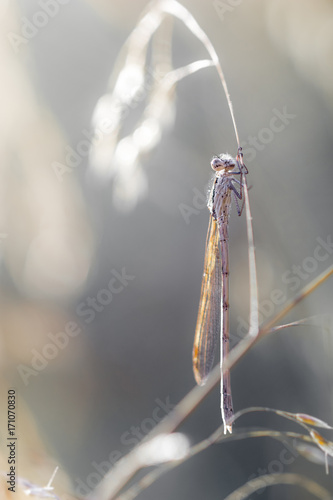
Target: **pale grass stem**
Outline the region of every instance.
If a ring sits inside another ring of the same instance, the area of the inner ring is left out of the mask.
[[[175,407],[147,436],[143,443],[138,445],[126,456],[119,461],[116,465],[104,478],[91,497],[100,500],[111,500],[116,498],[126,500],[133,498],[162,474],[215,442],[222,440],[222,428],[217,429],[213,435],[191,448],[185,457],[165,464],[145,476],[119,497],[120,492],[143,466],[140,456],[140,452],[147,441],[152,440],[157,436],[174,432],[179,426],[196,408],[219,382],[259,339],[287,325],[274,326],[301,301],[333,274],[333,265],[309,284],[274,317],[259,327],[258,293],[252,223],[246,179],[246,168],[243,162],[238,132],[231,101],[223,72],[216,52],[208,37],[187,9],[174,0],[162,0],[151,3],[126,43],[126,55],[125,64],[116,81],[111,98],[123,99],[119,92],[121,78],[132,70],[136,68],[137,87],[139,88],[142,77],[148,42],[160,25],[166,13],[181,20],[197,39],[201,41],[212,59],[205,59],[174,70],[167,70],[156,85],[162,96],[170,96],[173,88],[178,81],[201,69],[212,66],[216,68],[227,99],[235,133],[238,150],[237,162],[240,172],[240,184],[244,197],[249,253],[250,301],[250,325],[248,335],[225,357],[222,352],[223,366],[217,366],[206,376],[205,385],[195,387]],[[321,498],[330,498],[325,490],[312,481],[293,474],[268,475],[264,485],[287,484],[300,486]],[[253,480],[229,496],[227,500],[233,500],[243,498],[260,487],[258,480]],[[278,438],[276,431],[248,432],[246,437],[256,437],[267,435]],[[315,442],[314,437],[288,433],[304,441]],[[157,113],[154,117],[157,121],[158,125],[162,123],[162,115]],[[227,321],[224,328],[225,336],[229,334],[229,326]],[[121,116],[117,116],[115,131],[120,123]],[[220,237],[223,241],[225,226],[220,232]],[[150,149],[157,144],[158,140],[151,142]],[[228,437],[237,439],[237,434]],[[224,203],[224,208],[228,208],[228,204]],[[145,145],[145,151],[150,150]],[[228,283],[225,281],[225,291]]]
[[[205,398],[216,386],[220,381],[220,367],[217,365],[210,373],[204,386],[197,386],[192,389],[160,423],[147,435],[146,441],[162,433],[170,433],[175,431],[181,424],[200,404]],[[272,327],[276,322],[280,320],[298,303],[307,297],[313,292],[327,279],[333,274],[333,265],[302,289],[296,297],[287,303],[283,309],[264,325],[259,330],[259,335],[256,337],[245,337],[230,353],[225,363],[223,370],[230,370],[246,353],[257,341],[272,332]],[[117,463],[115,467],[106,475],[91,498],[98,498],[98,500],[112,500],[118,497],[119,493],[141,468],[140,464],[136,461],[132,461],[131,457],[140,445],[140,443],[137,447]],[[172,466],[168,465],[164,467],[168,468]]]
[[[220,329],[220,359],[221,381],[220,391],[221,395],[221,413],[225,432],[232,432],[232,423],[233,409],[229,371],[223,373],[223,364],[229,353],[229,286],[228,229],[232,195],[234,196],[239,216],[243,209],[239,206],[238,199],[243,201],[243,178],[248,172],[244,164],[240,164],[240,155],[236,160],[229,155],[223,154],[212,158],[211,167],[216,172],[208,203],[211,215],[207,237],[206,245],[204,269],[198,315],[193,350],[193,364],[195,379],[199,385],[204,384],[213,364],[215,347],[218,341],[218,333]]]
[[[280,485],[284,485],[297,486],[312,494],[317,498],[321,500],[332,500],[331,494],[324,488],[315,482],[302,475],[289,473],[277,473],[273,474],[263,475],[257,478],[250,480],[244,485],[236,490],[225,498],[224,500],[244,500],[257,491],[269,486]]]

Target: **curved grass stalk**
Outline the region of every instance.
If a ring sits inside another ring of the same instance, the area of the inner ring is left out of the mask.
[[[270,320],[260,327],[258,319],[258,297],[252,226],[246,179],[244,177],[244,189],[249,247],[250,291],[251,295],[250,304],[250,327],[247,335],[229,354],[224,362],[223,373],[231,369],[248,351],[262,337],[272,332],[272,327],[294,308],[297,304],[311,293],[329,277],[333,274],[333,265],[308,285],[276,315]],[[144,33],[146,45],[149,37],[158,27],[163,17],[161,13],[167,13],[181,20],[193,34],[203,43],[211,57],[211,61],[205,60],[170,72],[169,76],[177,81],[199,69],[213,65],[215,66],[222,84],[227,100],[235,132],[241,163],[243,162],[238,132],[231,101],[223,72],[216,52],[208,37],[188,11],[175,0],[160,0],[151,4],[150,9],[143,19],[148,22],[148,31]],[[209,375],[204,386],[198,386],[191,390],[164,420],[159,423],[147,437],[145,441],[150,439],[162,433],[172,433],[188,417],[218,383],[221,377],[220,366],[216,366]],[[139,444],[106,475],[92,497],[101,500],[111,500],[117,498],[118,494],[142,467],[137,458],[141,444]],[[283,484],[298,484],[297,480],[295,475],[274,475],[274,481],[280,476],[281,481],[288,481]],[[210,445],[213,442],[208,438],[192,449],[199,451]],[[325,490],[316,489],[310,480],[306,484],[303,480],[302,486],[307,485],[309,491],[323,492],[326,494]],[[162,466],[168,469],[180,461]],[[318,496],[318,498],[330,498],[326,496]],[[272,482],[269,484],[281,484]],[[230,496],[228,500],[235,498]]]
[[[323,329],[332,331],[331,327],[333,323],[333,315],[329,314],[323,315],[317,315],[306,318],[281,325],[276,326],[271,329],[269,333],[274,333],[281,330],[291,327],[300,326],[308,326],[319,327]]]
[[[280,485],[287,485],[299,487],[310,493],[320,500],[332,500],[331,494],[324,488],[314,481],[309,479],[306,477],[301,475],[289,473],[277,473],[275,474],[264,475],[249,481],[244,485],[236,490],[225,498],[224,500],[243,500],[247,498],[252,494],[261,489],[269,486]]]
[[[233,418],[233,422],[234,422],[243,415],[254,412],[267,412],[274,413],[279,416],[293,421],[301,425],[309,432],[308,426],[324,428],[329,429],[333,429],[333,427],[329,425],[325,422],[309,415],[301,414],[297,414],[275,409],[270,408],[266,407],[249,407],[235,413]]]
[[[220,381],[220,368],[218,364],[210,374],[204,386],[197,386],[192,389],[160,423],[148,434],[146,439],[150,439],[159,434],[164,433],[170,433],[177,429],[182,422],[189,416]],[[314,291],[327,279],[333,274],[333,265],[323,273],[312,281],[300,291],[296,298],[287,303],[285,307],[263,326],[259,329],[259,333],[257,337],[245,337],[230,353],[228,358],[225,363],[224,370],[231,369],[252,346],[263,337],[269,334],[273,325],[284,317],[295,305],[308,296]],[[118,494],[142,467],[136,462],[131,459],[136,448],[122,459],[116,465],[104,478],[97,489],[96,493],[99,500],[111,500],[116,498]],[[92,498],[96,498],[93,493]]]
[[[227,441],[236,441],[250,438],[269,437],[283,443],[296,439],[308,443],[313,443],[313,440],[310,436],[294,432],[284,432],[266,429],[252,430],[247,429],[243,430],[238,430],[232,434],[224,434],[224,429],[221,425],[212,435],[192,447],[187,455],[183,459],[174,461],[163,465],[148,473],[145,476],[123,493],[118,496],[116,500],[132,500],[138,496],[139,494],[150,486],[161,477],[194,456],[203,451],[213,444],[216,444]],[[307,455],[311,455],[309,451]],[[312,457],[308,456],[308,460]]]

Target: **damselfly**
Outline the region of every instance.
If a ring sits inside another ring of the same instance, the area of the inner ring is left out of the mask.
[[[214,354],[220,332],[221,399],[221,410],[224,427],[224,432],[232,432],[232,423],[233,409],[229,370],[223,376],[223,362],[229,351],[229,270],[228,247],[228,228],[232,194],[235,199],[238,215],[241,215],[243,207],[239,203],[243,198],[243,188],[244,176],[249,172],[243,162],[241,147],[236,159],[228,154],[222,154],[211,159],[211,167],[216,172],[207,205],[211,215],[207,235],[204,265],[204,269],[198,315],[196,327],[193,351],[193,368],[196,381],[199,385],[203,385],[212,367],[214,359]]]

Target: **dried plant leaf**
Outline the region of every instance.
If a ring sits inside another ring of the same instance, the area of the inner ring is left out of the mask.
[[[324,453],[332,457],[333,457],[333,443],[327,440],[320,434],[316,431],[313,430],[309,432],[314,441]]]
[[[296,414],[288,412],[277,410],[276,409],[276,413],[287,418],[295,421],[302,424],[309,425],[315,427],[325,428],[328,429],[332,429],[333,427],[329,426],[327,423],[317,418],[307,414],[297,413]]]
[[[325,453],[320,449],[319,449],[317,445],[312,445],[302,442],[298,442],[300,443],[295,443],[295,447],[298,453],[306,459],[311,462],[320,465],[326,465],[327,462],[329,466],[333,466],[333,460],[331,457],[327,457]]]

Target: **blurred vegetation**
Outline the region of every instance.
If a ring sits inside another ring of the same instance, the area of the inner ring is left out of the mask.
[[[174,126],[165,129],[157,148],[141,160],[146,189],[131,210],[119,211],[112,196],[112,178],[97,182],[89,173],[88,148],[92,133],[91,119],[98,99],[107,91],[109,78],[120,50],[148,1],[69,0],[47,13],[43,0],[4,2],[0,10],[1,93],[0,231],[1,271],[1,401],[6,402],[8,389],[15,386],[18,402],[19,474],[35,484],[46,485],[57,463],[61,468],[54,482],[58,494],[71,490],[84,494],[99,480],[98,464],[115,462],[155,425],[154,410],[178,402],[194,385],[191,363],[191,353],[200,289],[208,211],[195,206],[198,191],[205,198],[211,155],[226,152],[236,155],[236,144],[226,102],[214,69],[204,69],[180,83],[174,96]],[[264,318],[278,311],[271,294],[276,289],[287,299],[332,263],[332,162],[331,158],[333,97],[333,2],[329,0],[249,0],[223,12],[220,2],[183,1],[210,38],[220,58],[230,90],[249,172],[250,196],[256,245],[261,313]],[[235,409],[258,405],[311,414],[332,424],[333,407],[332,332],[330,328],[301,327],[280,332],[260,344],[231,372]],[[223,498],[278,457],[282,445],[262,439],[214,446],[172,473],[172,483],[165,478],[146,491],[145,498]],[[232,216],[230,233],[231,336],[237,339],[243,334],[248,312],[247,251],[245,223]],[[215,390],[182,429],[194,442],[208,435],[220,424],[219,395]],[[175,68],[207,56],[201,45],[176,20],[172,56]],[[332,311],[332,281],[328,281],[288,317],[288,321]],[[74,323],[78,328],[64,349],[59,347],[43,368],[24,380],[18,367],[31,365],[53,337],[69,330]],[[332,491],[332,480],[322,468],[297,457],[287,471],[303,473]],[[133,279],[97,309],[91,304],[107,288],[114,271],[121,273],[124,268]],[[272,414],[248,417],[249,424],[281,427]],[[132,131],[142,111],[140,104],[126,119],[124,134]],[[278,133],[271,126],[273,117],[286,113],[291,115]],[[187,222],[181,212],[184,205],[195,209]],[[5,402],[0,412],[1,430],[6,431]],[[276,490],[266,489],[261,498],[277,498]],[[6,470],[6,454],[2,453],[0,469]],[[93,321],[81,312],[93,309]],[[127,183],[134,183],[131,171]]]

